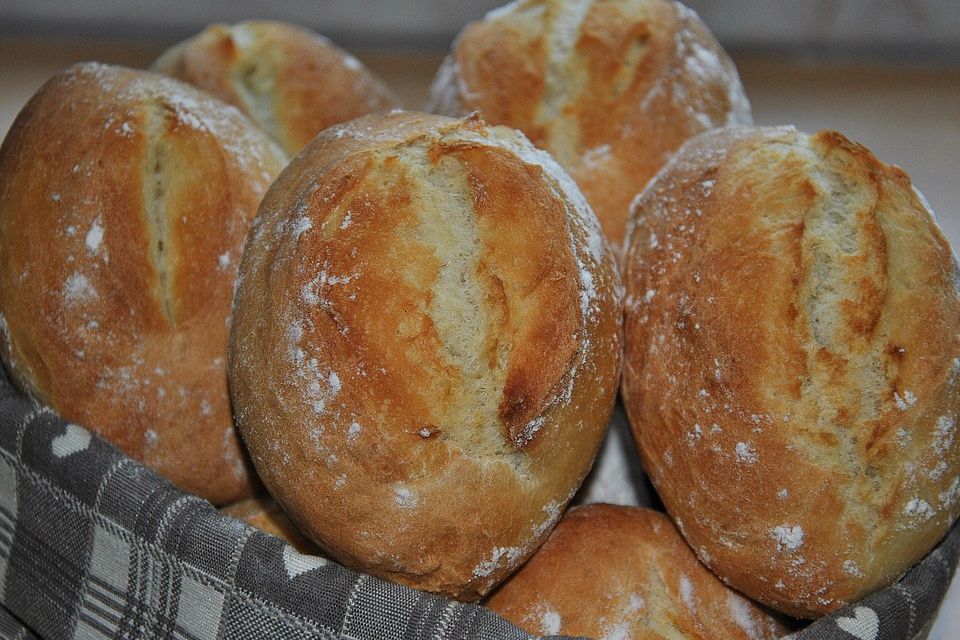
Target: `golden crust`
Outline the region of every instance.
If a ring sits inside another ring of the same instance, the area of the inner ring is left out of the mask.
[[[221,512],[225,515],[241,520],[260,530],[279,538],[292,546],[300,553],[314,555],[319,555],[319,549],[302,534],[284,514],[277,503],[268,497],[252,497],[222,508]]]
[[[704,130],[730,123],[749,124],[750,110],[734,65],[697,16],[680,3],[651,0],[561,2],[557,0],[522,0],[464,28],[436,79],[428,110],[458,116],[477,109],[487,121],[520,129],[538,146],[549,151],[573,176],[594,208],[609,240],[619,250],[623,242],[630,203],[683,141]]]
[[[86,63],[54,76],[25,106],[0,149],[0,320],[4,333],[0,349],[15,382],[70,420],[94,429],[131,456],[145,462],[183,488],[215,502],[231,501],[250,493],[251,481],[232,421],[226,379],[227,318],[244,236],[262,195],[285,161],[281,152],[237,111],[177,82],[153,74]]]
[[[171,48],[154,63],[153,70],[189,83],[242,110],[284,147],[293,156],[318,133],[329,126],[369,113],[391,110],[399,105],[387,87],[355,58],[326,39],[306,29],[282,22],[266,21],[247,21],[232,25],[214,24],[196,36]]]
[[[621,350],[618,278],[596,222],[575,186],[551,159],[510,130],[413,113],[363,118],[322,133],[284,172],[264,199],[245,254],[236,298],[230,364],[233,397],[241,431],[264,482],[298,526],[336,559],[370,573],[462,599],[477,599],[523,561],[545,537],[588,470],[613,405]]]
[[[735,128],[702,135],[687,144],[635,202],[626,263],[626,347],[623,395],[645,465],[667,507],[702,560],[739,590],[784,612],[805,617],[822,615],[890,583],[934,546],[960,511],[960,451],[955,436],[960,366],[960,306],[956,263],[925,202],[900,169],[881,163],[870,152],[833,131],[807,136],[792,129]]]
[[[594,503],[570,509],[538,552],[491,596],[486,606],[531,634],[658,640],[679,637],[695,640],[757,640],[777,638],[787,629],[767,612],[720,582],[695,556],[667,516],[653,510]]]

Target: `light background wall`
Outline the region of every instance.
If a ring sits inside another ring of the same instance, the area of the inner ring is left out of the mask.
[[[293,20],[346,42],[367,47],[380,45],[445,46],[465,22],[482,16],[485,12],[504,3],[500,0],[317,0],[310,2],[295,0],[101,0],[3,0],[0,4],[0,33],[53,33],[103,36],[146,35],[177,38],[213,21],[232,21],[252,17],[270,17]],[[960,49],[960,7],[957,0],[688,0],[687,4],[699,12],[724,44],[745,47],[817,46],[846,48],[863,47],[875,51],[893,47],[903,53],[907,47],[933,53]]]

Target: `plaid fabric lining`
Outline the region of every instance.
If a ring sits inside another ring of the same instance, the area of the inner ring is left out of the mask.
[[[341,640],[532,640],[529,636],[482,607],[463,604],[357,573],[325,559],[303,555],[276,538],[219,514],[209,503],[182,492],[97,437],[16,393],[0,372],[0,638],[88,639],[159,638],[202,640],[281,638]],[[960,529],[954,527],[941,545],[897,583],[844,610],[817,621],[789,637],[795,640],[924,638],[956,567],[960,544]]]

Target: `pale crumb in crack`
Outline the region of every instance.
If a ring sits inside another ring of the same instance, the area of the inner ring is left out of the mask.
[[[142,188],[143,208],[150,246],[149,251],[151,260],[157,279],[155,294],[162,312],[169,324],[176,324],[176,306],[172,290],[173,268],[175,257],[171,243],[171,235],[167,209],[167,184],[166,173],[170,150],[166,141],[167,119],[172,110],[159,99],[145,104],[145,135],[148,142],[143,167],[143,184]]]
[[[230,35],[235,45],[240,51],[240,60],[231,74],[231,83],[245,110],[274,140],[286,146],[286,142],[281,124],[277,116],[276,93],[276,70],[268,57],[253,49],[257,37],[249,32],[250,26],[241,23],[230,27]]]

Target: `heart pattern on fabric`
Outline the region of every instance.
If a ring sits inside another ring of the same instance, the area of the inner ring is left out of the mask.
[[[87,449],[91,443],[92,437],[88,431],[76,424],[68,423],[67,425],[66,432],[56,437],[52,441],[52,453],[58,458],[64,458]]]
[[[284,547],[283,552],[283,561],[288,577],[292,580],[301,575],[308,572],[325,566],[327,563],[325,559],[319,557],[301,554],[289,545]]]
[[[842,630],[861,640],[876,640],[879,632],[879,620],[875,610],[862,606],[857,606],[854,610],[854,617],[841,616],[836,619],[837,626]]]

